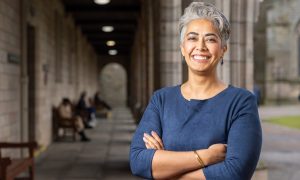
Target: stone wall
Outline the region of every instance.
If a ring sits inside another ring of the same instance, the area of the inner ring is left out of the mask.
[[[266,97],[267,103],[289,103],[296,102],[300,91],[299,61],[299,44],[298,40],[300,36],[300,32],[297,31],[300,20],[299,7],[300,9],[300,1],[295,0],[287,1],[282,0],[278,1],[272,1],[266,0],[263,5],[269,7],[266,16],[267,25],[266,30],[266,38],[267,42],[266,51]]]
[[[66,13],[60,1],[56,0],[51,1],[29,0],[0,0],[0,90],[0,141],[28,141],[29,128],[34,127],[34,137],[41,146],[46,146],[52,142],[52,117],[51,108],[58,105],[62,97],[68,97],[74,101],[78,99],[80,92],[86,90],[89,96],[93,95],[98,87],[98,58],[95,52],[75,24],[71,16]],[[35,34],[35,49],[34,56],[35,62],[32,70],[28,66],[32,60],[27,58],[28,47],[27,41],[28,26],[33,27]],[[29,110],[31,107],[27,106],[34,101],[35,106],[33,119],[28,119]],[[20,63],[8,63],[8,55],[12,55]],[[29,91],[34,91],[34,95],[33,100],[27,97]],[[34,89],[30,89],[29,82],[35,82]],[[28,71],[33,72],[34,78],[30,79]]]
[[[20,30],[20,5],[19,0],[12,0],[8,1],[0,0],[0,128],[0,141],[20,141],[20,132],[21,134],[20,125],[20,64],[21,60],[20,57],[21,53]],[[12,56],[16,61],[16,63],[8,61],[8,56]]]

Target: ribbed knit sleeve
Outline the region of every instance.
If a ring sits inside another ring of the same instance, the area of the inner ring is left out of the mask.
[[[227,149],[226,158],[223,162],[209,166],[203,169],[205,176],[207,180],[250,180],[252,175],[255,170],[259,157],[261,149],[262,141],[262,135],[259,117],[258,114],[255,97],[250,93],[246,96],[242,97],[236,105],[235,111],[233,117],[230,122],[230,128],[228,132],[227,143]]]
[[[131,170],[134,175],[149,179],[152,179],[152,161],[155,151],[156,150],[150,149],[146,149],[145,143],[143,141],[143,134],[146,133],[150,134],[152,130],[153,131],[154,131],[161,137],[162,130],[161,128],[160,117],[158,107],[158,98],[159,97],[154,94],[151,99],[146,109],[140,122],[132,139],[130,150],[130,164]]]

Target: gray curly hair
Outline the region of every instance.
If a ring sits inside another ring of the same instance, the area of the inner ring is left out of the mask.
[[[223,46],[226,45],[228,38],[229,40],[230,34],[230,24],[226,18],[220,10],[219,10],[213,5],[209,3],[201,2],[192,2],[186,9],[185,7],[184,13],[181,17],[179,21],[180,41],[182,43],[184,39],[185,31],[186,33],[187,24],[193,20],[198,19],[206,19],[212,22],[214,25],[219,31],[219,33],[222,43]]]

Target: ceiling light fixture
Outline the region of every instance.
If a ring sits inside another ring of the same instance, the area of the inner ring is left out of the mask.
[[[109,46],[115,46],[116,42],[112,40],[110,40],[106,42],[106,45]]]
[[[112,32],[114,29],[114,27],[112,26],[103,26],[102,29],[103,32]]]
[[[100,5],[104,5],[109,3],[111,1],[109,0],[94,0],[95,3]]]
[[[108,51],[108,54],[111,55],[117,55],[118,51],[116,49],[112,49]]]

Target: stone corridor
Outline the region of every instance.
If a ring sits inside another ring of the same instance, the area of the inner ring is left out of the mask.
[[[89,142],[81,142],[78,140],[75,142],[70,141],[60,142],[56,142],[50,145],[48,149],[41,156],[37,158],[36,169],[36,180],[97,180],[116,180],[120,179],[125,180],[132,180],[139,179],[131,175],[130,169],[128,161],[129,147],[132,134],[136,128],[130,111],[126,108],[115,108],[113,111],[113,115],[111,119],[99,119],[96,127],[90,130],[87,130],[87,133],[92,140]]]

